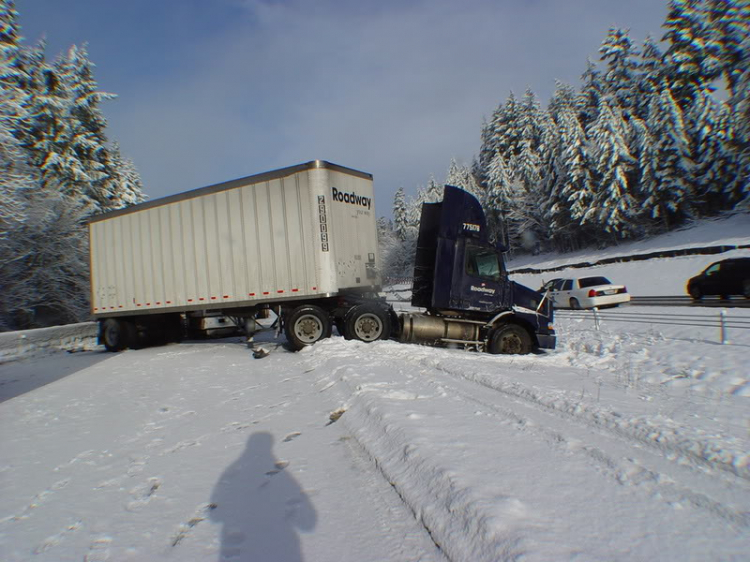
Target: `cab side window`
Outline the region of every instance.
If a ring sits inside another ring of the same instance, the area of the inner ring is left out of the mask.
[[[563,283],[561,291],[562,290],[567,291],[572,290],[572,286],[573,280],[571,279],[565,279]]]
[[[466,252],[466,263],[465,268],[466,274],[495,281],[499,281],[504,273],[499,260],[497,254],[491,250],[483,248],[469,246]]]

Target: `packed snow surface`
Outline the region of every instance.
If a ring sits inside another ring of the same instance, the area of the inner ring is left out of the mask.
[[[335,336],[295,354],[266,331],[253,344],[271,353],[259,360],[240,338],[200,341],[108,354],[94,344],[91,324],[67,329],[67,344],[53,345],[54,336],[37,332],[6,334],[0,340],[0,498],[0,558],[4,561],[126,561],[161,560],[368,561],[747,560],[750,543],[750,333],[750,309],[730,308],[724,317],[737,323],[722,335],[716,309],[640,308],[629,306],[600,315],[561,312],[556,316],[557,350],[526,356],[499,356],[381,341],[369,345]],[[641,310],[657,316],[659,321],[635,323],[631,315]],[[652,263],[631,262],[647,278]],[[689,313],[689,322],[664,322]]]

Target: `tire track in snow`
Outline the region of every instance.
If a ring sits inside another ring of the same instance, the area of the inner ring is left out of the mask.
[[[680,462],[687,460],[693,464],[706,469],[717,469],[740,478],[747,483],[750,482],[750,466],[745,462],[747,453],[739,450],[731,451],[724,445],[717,447],[711,442],[687,436],[672,437],[670,428],[656,426],[649,421],[640,419],[636,424],[619,414],[610,412],[567,399],[559,393],[553,396],[546,396],[539,390],[517,381],[510,382],[495,380],[485,374],[473,372],[468,373],[463,369],[453,368],[433,359],[418,359],[415,364],[437,370],[454,379],[466,380],[504,396],[546,411],[562,419],[573,420],[585,426],[609,433],[637,445],[642,445],[661,452],[663,456],[672,455],[675,461]]]
[[[742,528],[750,528],[750,511],[731,507],[726,504],[736,499],[737,488],[731,489],[716,486],[715,475],[694,466],[679,464],[680,457],[670,458],[662,454],[671,449],[656,447],[657,451],[643,449],[642,444],[653,446],[651,441],[643,441],[632,435],[618,432],[608,432],[609,427],[594,423],[577,416],[565,416],[558,410],[549,410],[543,403],[519,400],[515,394],[507,394],[515,407],[504,407],[452,385],[451,392],[460,397],[492,412],[496,415],[514,421],[516,429],[543,439],[557,448],[582,454],[597,464],[605,475],[622,485],[645,489],[651,497],[657,497],[670,505],[683,501],[708,512]],[[497,389],[468,378],[440,369],[452,378],[459,378],[484,388]],[[632,454],[623,454],[623,446]],[[711,495],[724,496],[715,500]],[[527,411],[519,412],[518,405]],[[446,386],[445,380],[441,382],[442,387]]]
[[[328,371],[327,361],[337,359],[354,360],[354,364],[335,366],[324,376],[318,380],[319,392],[334,391],[344,405],[342,409],[346,411],[339,422],[346,426],[357,446],[367,458],[376,472],[392,489],[405,507],[424,530],[441,555],[448,560],[471,560],[475,562],[509,562],[521,559],[525,553],[522,537],[513,529],[501,532],[489,533],[486,525],[487,519],[480,501],[468,494],[454,494],[458,485],[453,476],[427,458],[416,455],[410,445],[395,450],[392,446],[394,438],[401,443],[408,440],[393,436],[401,430],[385,420],[377,404],[360,404],[350,407],[356,401],[352,398],[363,390],[359,385],[352,386],[349,377],[355,376],[365,359],[361,346],[354,344],[356,349],[327,349],[322,359],[315,357],[308,361],[312,370],[322,367]],[[429,482],[430,498],[419,496],[425,481]],[[388,383],[375,383],[381,390],[388,391]],[[380,358],[377,363],[385,363]]]
[[[604,411],[589,411],[553,404],[552,408],[530,388],[514,381],[510,390],[490,384],[476,373],[467,373],[466,367],[452,368],[420,352],[384,361],[380,350],[372,363],[403,374],[412,365],[420,375],[420,379],[441,392],[477,406],[487,414],[509,421],[513,427],[536,439],[541,439],[563,453],[581,455],[601,473],[619,485],[632,487],[650,502],[656,500],[670,507],[687,504],[738,528],[747,529],[750,525],[750,514],[741,507],[749,491],[741,473],[683,447],[686,443],[663,443],[643,435],[599,420]],[[429,517],[429,511],[436,506],[450,505],[456,498],[439,497],[444,484],[452,488],[451,475],[442,473],[440,467],[422,459],[409,458],[409,445],[402,451],[388,450],[387,444],[399,429],[379,414],[377,405],[365,404],[357,415],[362,419],[354,419],[352,414],[344,418],[360,444],[371,456],[376,466],[431,535],[436,544],[447,544],[454,530],[434,527],[442,519]],[[321,380],[322,392],[338,385],[345,401],[355,403],[354,397],[365,390],[389,399],[395,391],[380,383],[362,385],[352,384],[360,365],[369,365],[366,350],[359,347],[344,352],[327,350],[322,363],[329,359],[356,360],[357,367],[350,365],[336,366],[328,377]],[[425,508],[420,498],[411,497],[404,478],[422,478],[431,471],[429,478],[435,482],[434,506]],[[484,515],[469,504],[451,508],[452,518],[460,513],[462,531],[482,541],[482,529],[475,523]],[[497,551],[504,553],[501,559],[513,559],[523,554],[523,548],[515,536],[502,537]]]

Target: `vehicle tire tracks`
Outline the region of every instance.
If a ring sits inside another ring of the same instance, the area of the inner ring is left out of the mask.
[[[557,449],[584,455],[597,464],[603,474],[623,485],[629,485],[643,490],[667,503],[686,502],[695,507],[709,512],[739,527],[750,528],[750,511],[732,506],[749,505],[736,499],[739,490],[745,498],[750,498],[750,489],[745,473],[732,470],[723,463],[714,463],[690,450],[673,443],[655,441],[606,422],[596,415],[579,415],[566,409],[556,408],[528,396],[514,384],[515,390],[500,388],[456,370],[423,359],[413,362],[431,370],[424,373],[428,375],[441,374],[440,380],[427,376],[430,385],[448,388],[451,394],[512,422],[515,429],[545,440]],[[477,388],[484,392],[489,389],[503,398],[502,404],[475,393]]]

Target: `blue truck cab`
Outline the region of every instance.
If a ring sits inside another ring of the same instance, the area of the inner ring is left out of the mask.
[[[490,243],[485,215],[480,204],[473,195],[456,187],[445,185],[443,201],[423,204],[416,253],[412,305],[426,309],[425,313],[402,314],[400,320],[400,337],[401,341],[461,345],[492,353],[528,353],[537,349],[555,349],[555,340],[552,303],[541,294],[509,279],[503,256],[505,246]]]

